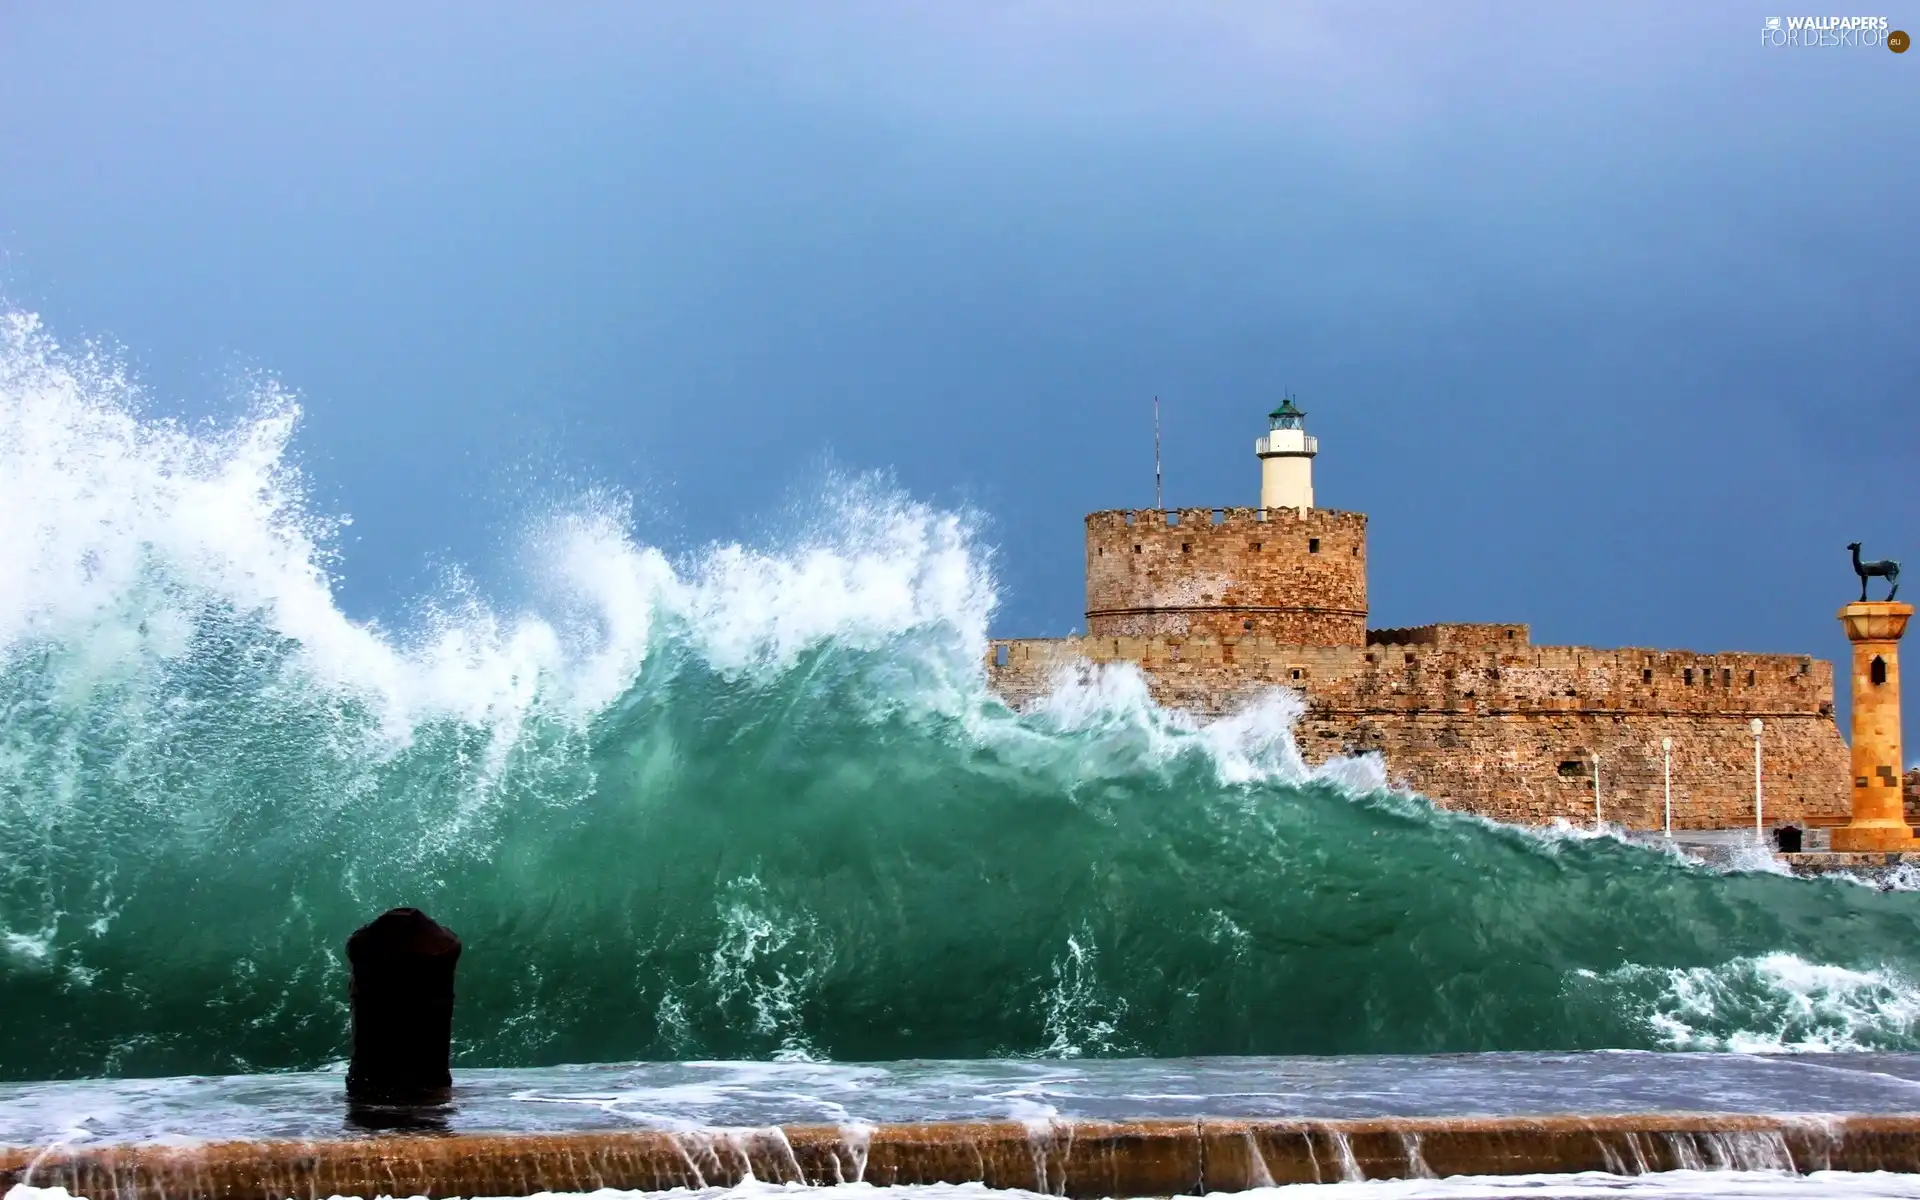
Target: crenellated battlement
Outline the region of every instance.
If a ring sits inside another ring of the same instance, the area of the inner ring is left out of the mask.
[[[1367,520],[1365,514],[1328,509],[1266,508],[1247,506],[1230,506],[1213,508],[1133,509],[1101,510],[1087,514],[1086,521],[1090,528],[1148,528],[1158,524],[1171,528],[1183,526],[1190,528],[1226,525],[1261,525],[1290,521],[1327,527],[1357,523],[1363,530]]]

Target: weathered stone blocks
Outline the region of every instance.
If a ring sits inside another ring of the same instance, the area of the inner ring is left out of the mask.
[[[1912,850],[1918,845],[1904,815],[1898,646],[1914,607],[1893,601],[1862,601],[1845,605],[1838,614],[1851,644],[1852,740],[1850,770],[1851,814],[1849,823],[1833,832],[1834,851]]]
[[[1089,636],[1256,635],[1301,645],[1363,645],[1366,632],[1366,516],[1320,509],[1228,509],[1121,510],[1093,513],[1087,517],[1087,615]]]

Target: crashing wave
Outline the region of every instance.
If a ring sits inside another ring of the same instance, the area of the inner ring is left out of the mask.
[[[299,408],[281,389],[262,387],[253,415],[226,428],[193,429],[146,414],[137,387],[106,355],[63,352],[29,316],[0,322],[0,668],[0,1077],[251,1070],[335,1062],[345,1046],[340,943],[356,923],[398,902],[425,906],[466,940],[456,1052],[468,1065],[669,1058],[1388,1052],[1671,1045],[1682,1025],[1698,1039],[1816,1042],[1831,1025],[1732,998],[1741,987],[1779,987],[1768,956],[1894,981],[1915,970],[1913,897],[1743,873],[1717,874],[1613,838],[1498,827],[1393,790],[1377,757],[1308,766],[1291,736],[1299,701],[1280,690],[1219,721],[1160,709],[1128,666],[1070,671],[1024,713],[988,693],[983,662],[995,587],[972,523],[867,479],[831,481],[814,526],[777,546],[726,544],[676,556],[634,539],[624,505],[604,495],[530,519],[517,556],[527,601],[509,611],[456,581],[402,629],[349,619],[332,595],[338,521],[314,513],[287,454]],[[1827,988],[1862,1044],[1918,1046],[1902,987]]]

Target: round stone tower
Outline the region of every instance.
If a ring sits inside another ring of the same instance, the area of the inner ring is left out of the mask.
[[[1264,637],[1294,645],[1365,646],[1366,629],[1366,516],[1314,508],[1310,468],[1318,443],[1304,432],[1303,413],[1287,399],[1269,415],[1270,431],[1255,444],[1262,463],[1262,503],[1260,508],[1109,510],[1087,516],[1087,630],[1092,637],[1210,636],[1215,637]]]

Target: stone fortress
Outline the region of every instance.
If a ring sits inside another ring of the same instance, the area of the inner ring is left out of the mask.
[[[1203,715],[1221,715],[1274,685],[1298,691],[1306,705],[1294,734],[1307,761],[1379,751],[1392,780],[1448,806],[1515,823],[1596,822],[1642,829],[1663,828],[1669,793],[1674,829],[1753,828],[1757,740],[1765,825],[1839,826],[1850,818],[1850,753],[1834,719],[1834,667],[1810,656],[1534,645],[1522,623],[1434,624],[1398,629],[1368,629],[1366,515],[1314,507],[1311,470],[1318,445],[1291,399],[1269,414],[1270,431],[1255,443],[1263,474],[1259,507],[1102,511],[1086,517],[1087,633],[1066,639],[1004,639],[989,644],[987,671],[994,690],[1016,707],[1049,689],[1058,672],[1079,662],[1137,664],[1159,703]]]

